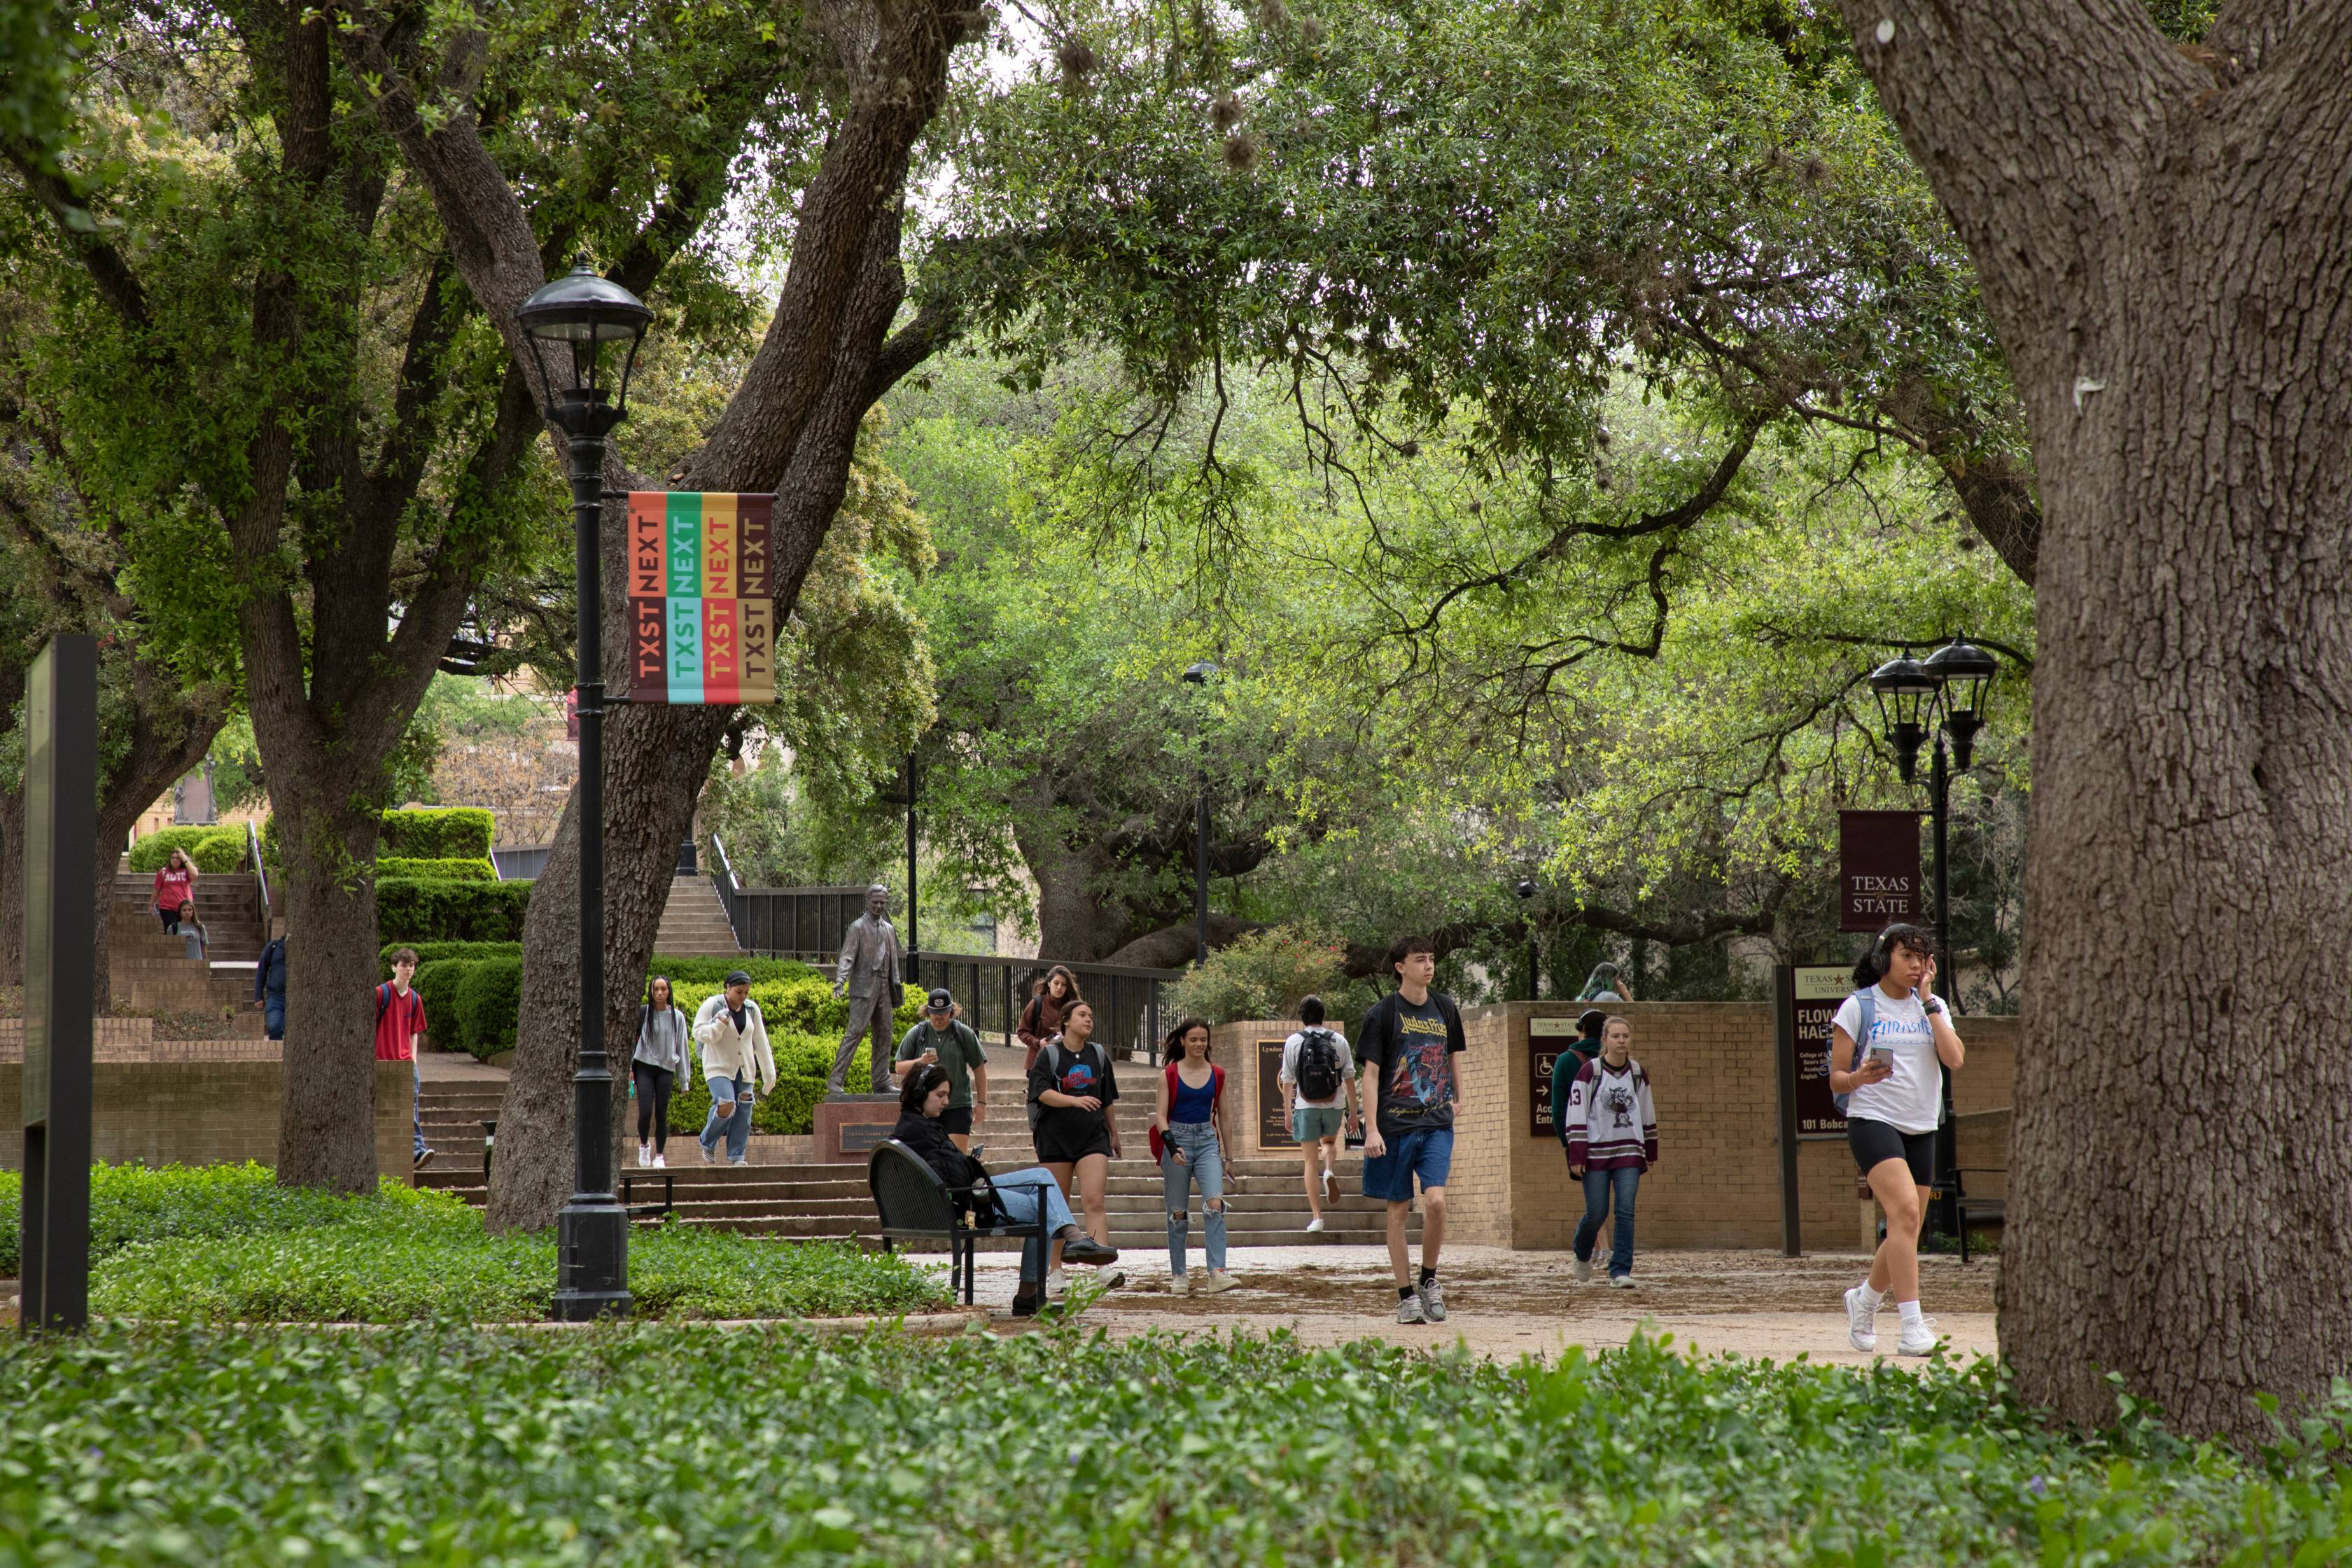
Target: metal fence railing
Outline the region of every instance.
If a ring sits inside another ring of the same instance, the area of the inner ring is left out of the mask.
[[[827,968],[835,962],[848,928],[863,912],[866,887],[746,888],[736,876],[720,838],[711,835],[709,874],[740,949],[754,956],[792,959]]]

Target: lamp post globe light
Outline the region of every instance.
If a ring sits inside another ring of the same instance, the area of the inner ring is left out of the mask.
[[[653,314],[634,294],[601,276],[583,258],[569,274],[538,289],[515,312],[530,351],[547,418],[567,437],[575,538],[580,837],[579,894],[580,1049],[574,1077],[575,1190],[558,1215],[558,1284],[551,1314],[557,1321],[576,1321],[627,1314],[627,1214],[613,1192],[612,1078],[605,1050],[601,657],[601,521],[605,437],[622,420],[636,351]]]
[[[1998,662],[1990,652],[1958,635],[1922,661],[1910,658],[1908,650],[1874,669],[1869,679],[1902,779],[1914,780],[1918,751],[1933,739],[1929,783],[1937,977],[1947,1003],[1954,1004],[1948,865],[1948,816],[1951,765],[1966,770],[1972,764],[1974,742],[1984,724]],[[1957,1139],[1953,1119],[1949,1072],[1940,1074],[1942,1107],[1935,1150],[1935,1174],[1939,1192],[1937,1219],[1948,1236],[1958,1228]]]
[[[1195,874],[1196,963],[1204,963],[1208,954],[1208,799],[1204,760],[1196,771]],[[1181,679],[1204,694],[1207,683],[1217,672],[1217,666],[1209,660],[1199,660],[1185,668]]]

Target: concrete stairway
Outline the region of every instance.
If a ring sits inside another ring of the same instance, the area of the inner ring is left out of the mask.
[[[250,1008],[253,966],[266,940],[257,917],[257,892],[250,872],[205,875],[196,887],[197,910],[209,940],[205,961],[189,959],[184,938],[165,935],[152,909],[152,876],[119,871],[109,907],[110,981],[116,1005],[144,1011],[221,1015],[235,1020],[239,1035],[262,1036],[262,1016]]]
[[[706,877],[683,876],[675,878],[656,933],[655,952],[667,955],[731,957],[741,952],[717,890]]]
[[[635,1205],[662,1203],[666,1187],[678,1216],[687,1223],[787,1237],[877,1237],[877,1219],[862,1164],[812,1163],[732,1167],[703,1164],[692,1135],[672,1134],[667,1173],[637,1170],[634,1142],[625,1145],[622,1171],[633,1188],[626,1200]],[[1384,1236],[1385,1205],[1361,1198],[1360,1158],[1350,1154],[1338,1164],[1343,1197],[1325,1207],[1326,1229],[1310,1235],[1300,1162],[1292,1156],[1250,1157],[1227,1162],[1228,1234],[1231,1247],[1380,1242]],[[1121,1063],[1120,1125],[1125,1159],[1113,1164],[1107,1194],[1113,1244],[1154,1252],[1166,1245],[1161,1176],[1147,1156],[1152,1068]],[[472,1202],[483,1202],[480,1119],[498,1116],[497,1089],[426,1078],[424,1112],[426,1136],[437,1153],[417,1184],[452,1191]],[[975,1135],[989,1168],[1002,1173],[1035,1163],[1020,1089],[1021,1050],[990,1050],[993,1090],[988,1120]],[[1205,1228],[1196,1191],[1192,1197],[1191,1247],[1202,1246]],[[1018,1243],[987,1243],[991,1250]],[[1409,1225],[1417,1238],[1418,1214]]]

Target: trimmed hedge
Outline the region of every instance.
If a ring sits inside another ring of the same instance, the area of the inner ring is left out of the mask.
[[[814,1076],[783,1075],[782,1061],[775,1091],[765,1097],[755,1097],[752,1122],[755,1132],[786,1135],[806,1135],[813,1131],[814,1108],[824,1098],[826,1084],[824,1068]],[[706,1082],[697,1075],[677,1084],[670,1103],[669,1126],[673,1135],[697,1136],[707,1121],[711,1103]],[[866,1068],[854,1066],[852,1081]]]
[[[425,1005],[428,1037],[434,1047],[446,1051],[467,1050],[465,1024],[459,995],[460,988],[477,964],[460,960],[421,963],[412,982]]]
[[[173,848],[185,851],[202,874],[234,872],[245,867],[246,835],[243,828],[211,826],[184,826],[163,828],[138,839],[129,853],[129,868],[133,872],[150,875],[163,868]]]
[[[457,1003],[466,1050],[483,1060],[515,1047],[519,1023],[521,969],[520,959],[488,959],[464,965],[466,972],[457,987]]]
[[[433,879],[465,881],[495,881],[499,879],[494,862],[485,858],[415,858],[394,857],[378,857],[374,868],[378,879],[393,877]]]
[[[490,859],[495,826],[493,813],[480,808],[422,808],[384,812],[379,855],[431,859]]]
[[[380,937],[384,941],[407,943],[452,942],[519,942],[532,882],[460,882],[436,879],[383,878],[375,885]]]
[[[754,958],[698,957],[656,955],[649,964],[648,974],[660,973],[671,978],[674,986],[693,984],[719,988],[730,972],[740,970],[750,975],[754,984],[818,978],[814,970],[797,962]]]
[[[385,942],[380,949],[380,979],[390,979],[392,955],[402,947],[414,948],[421,966],[449,961],[471,962],[488,958],[520,958],[522,945],[518,942]]]

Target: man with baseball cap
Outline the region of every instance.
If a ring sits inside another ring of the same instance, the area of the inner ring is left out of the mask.
[[[985,1117],[987,1097],[986,1057],[975,1030],[961,1021],[961,1009],[947,988],[940,987],[929,992],[924,1017],[909,1029],[897,1047],[892,1071],[893,1080],[902,1085],[908,1073],[929,1065],[939,1065],[947,1075],[951,1095],[940,1123],[960,1151],[970,1151],[975,1114]]]

